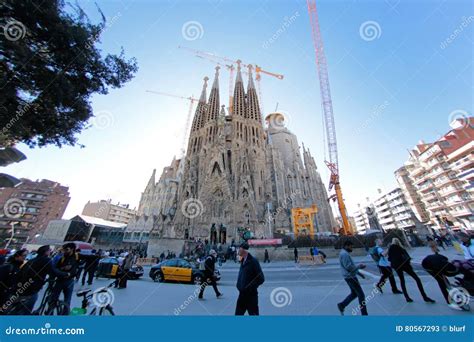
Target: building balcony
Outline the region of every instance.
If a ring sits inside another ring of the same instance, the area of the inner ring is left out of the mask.
[[[441,187],[448,184],[458,181],[458,178],[455,176],[450,176],[452,177],[447,177],[441,181],[435,182],[435,184],[437,187]]]
[[[389,203],[390,208],[394,208],[401,205],[405,204],[405,201],[401,200],[395,200],[397,201],[393,201]]]
[[[449,195],[451,195],[455,193],[463,192],[464,190],[463,188],[459,188],[452,186],[452,187],[447,189],[447,190],[442,189],[437,193],[441,196],[439,197],[445,197]]]
[[[429,210],[436,210],[438,209],[447,206],[444,203],[437,201],[433,202],[430,203],[425,207]]]
[[[449,213],[455,217],[468,216],[472,216],[473,214],[473,212],[472,211],[465,208],[466,209],[460,210],[453,210]]]
[[[433,182],[430,182],[426,183],[418,187],[417,187],[419,191],[423,192],[427,192],[425,191],[430,190],[434,188],[434,186]]]
[[[411,227],[414,227],[415,225],[416,224],[412,221],[408,221],[410,222],[403,222],[397,223],[398,227],[404,229]]]
[[[434,171],[430,173],[430,177],[433,178],[435,178],[443,174],[443,173],[447,173],[451,171],[449,167],[443,166],[442,166],[440,170]]]
[[[474,179],[474,169],[470,169],[466,171],[458,174],[458,178],[462,180],[470,180]]]
[[[450,164],[453,169],[459,170],[463,170],[465,168],[471,169],[474,168],[474,155],[472,154],[471,154],[467,156],[454,163]]]
[[[430,192],[424,196],[424,199],[429,201],[430,200],[434,199],[438,197],[438,194],[434,191],[432,192]]]

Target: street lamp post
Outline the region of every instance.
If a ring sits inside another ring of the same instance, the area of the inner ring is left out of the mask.
[[[14,227],[14,225],[18,222],[11,222],[10,224],[12,228],[11,231],[11,236],[7,243],[6,244],[5,249],[7,249],[11,243],[14,237],[15,232]]]

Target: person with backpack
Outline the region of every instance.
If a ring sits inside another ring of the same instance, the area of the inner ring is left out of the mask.
[[[23,264],[24,264],[28,251],[25,249],[21,249],[16,251],[13,255],[9,257],[6,263],[0,266],[0,315],[5,314],[7,308],[2,306],[7,302],[11,295],[15,295],[15,287],[18,282],[18,275]]]
[[[474,239],[470,237],[467,233],[463,232],[458,233],[458,238],[459,238],[461,242],[460,247],[462,249],[464,256],[465,260],[473,260],[474,258]]]
[[[412,277],[415,281],[420,292],[425,302],[431,303],[435,303],[435,301],[427,296],[424,290],[422,282],[413,269],[411,265],[411,258],[406,250],[402,246],[401,241],[397,238],[393,238],[392,243],[389,248],[388,253],[388,259],[395,270],[397,274],[400,279],[402,290],[406,300],[409,303],[414,301],[410,298],[406,288],[404,273],[406,273]]]
[[[76,244],[71,242],[63,245],[62,249],[62,253],[57,255],[53,260],[53,271],[58,275],[52,290],[51,300],[53,303],[59,300],[60,293],[63,293],[64,297],[64,301],[69,309],[71,302],[76,274],[79,266],[79,257],[76,251]]]
[[[251,315],[259,315],[258,296],[258,287],[264,283],[265,278],[259,263],[257,259],[248,252],[249,245],[246,241],[239,246],[239,255],[241,258],[241,263],[236,286],[239,292],[239,294],[236,305],[235,315],[244,315],[246,311]]]
[[[205,291],[206,286],[210,284],[213,288],[217,298],[223,297],[223,294],[218,290],[216,282],[215,273],[215,265],[217,258],[217,252],[212,248],[208,257],[204,260],[202,264],[204,269],[203,271],[204,275],[203,282],[200,287],[200,290],[198,298],[203,300],[204,289]]]
[[[380,238],[376,240],[376,245],[371,251],[371,256],[376,263],[378,267],[381,274],[381,278],[376,285],[377,289],[382,293],[384,293],[382,289],[385,283],[388,278],[389,280],[393,294],[402,294],[403,292],[398,289],[390,262],[387,259],[387,252],[383,250],[382,245],[383,247],[383,242]]]

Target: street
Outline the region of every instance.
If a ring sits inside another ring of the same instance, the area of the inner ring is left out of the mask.
[[[337,259],[330,259],[327,264],[316,266],[305,265],[301,266],[288,261],[261,264],[267,281],[259,289],[260,315],[339,315],[336,304],[344,299],[349,293],[349,288],[342,278]],[[238,294],[235,285],[238,273],[238,264],[227,262],[220,267],[222,278],[218,285],[220,291],[224,294],[223,298],[217,299],[212,288],[207,286],[203,300],[198,300],[198,287],[192,284],[162,283],[153,282],[148,275],[149,267],[145,267],[145,275],[138,280],[130,280],[126,289],[112,289],[113,297],[112,305],[116,315],[233,315]],[[373,285],[379,277],[378,269],[368,256],[354,258],[356,262],[364,262],[368,266],[366,279],[360,279],[366,298],[369,315],[469,315],[473,313],[451,308],[445,303],[437,284],[416,262],[412,265],[422,281],[428,296],[436,300],[435,304],[426,303],[422,300],[415,283],[410,277],[406,277],[408,291],[414,302],[406,304],[403,295],[392,295],[388,281],[385,286],[383,295],[377,292]],[[346,309],[345,315],[358,315],[358,303],[355,299]],[[108,285],[112,280],[102,278],[94,281],[92,288]],[[79,298],[74,295],[71,307],[80,306]],[[83,288],[76,284],[75,290]],[[400,289],[398,276],[397,283]]]

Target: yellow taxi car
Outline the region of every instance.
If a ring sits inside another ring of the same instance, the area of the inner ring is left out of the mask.
[[[170,281],[179,282],[194,283],[198,285],[202,283],[204,276],[203,271],[199,269],[196,265],[184,259],[180,258],[175,258],[173,259],[165,260],[162,262],[151,267],[149,275],[153,280],[159,282]],[[215,273],[216,277],[216,281],[220,280],[220,274],[217,269]]]

